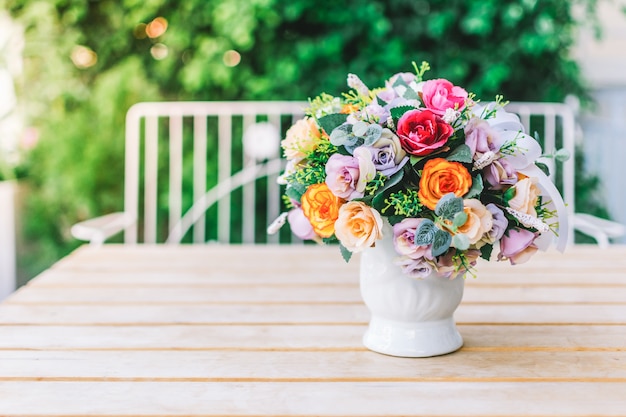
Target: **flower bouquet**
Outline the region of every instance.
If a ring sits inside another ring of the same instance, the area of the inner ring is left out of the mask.
[[[356,75],[348,74],[347,81],[350,91],[338,98],[324,93],[310,101],[305,116],[290,128],[281,144],[288,162],[280,181],[285,185],[285,199],[289,208],[270,229],[274,231],[288,219],[294,234],[302,238],[328,243],[337,243],[345,259],[349,260],[352,254],[374,246],[387,233],[391,234],[396,255],[394,262],[411,278],[424,278],[435,272],[452,278],[471,270],[478,258],[504,260],[514,264],[526,262],[538,249],[547,247],[555,236],[559,237],[558,247],[562,249],[566,241],[565,210],[561,197],[546,175],[545,166],[537,161],[543,154],[537,141],[525,133],[518,117],[505,111],[506,102],[498,95],[493,102],[483,104],[474,95],[444,79],[424,79],[430,65],[424,62],[419,67],[414,63],[415,73],[399,73],[388,79],[382,87],[370,89]]]

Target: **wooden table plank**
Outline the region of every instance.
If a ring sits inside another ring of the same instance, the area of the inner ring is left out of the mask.
[[[191,291],[185,286],[168,287],[120,286],[58,286],[54,287],[40,286],[34,290],[23,288],[6,300],[5,304],[41,304],[89,305],[100,304],[106,305],[131,304],[200,304],[259,303],[263,304],[282,303],[312,304],[317,303],[346,303],[363,304],[358,283],[344,285],[300,284],[266,285],[260,286],[245,284],[223,284],[200,286]],[[571,303],[613,303],[626,304],[626,277],[625,286],[611,289],[604,287],[571,286],[563,287],[554,286],[546,287],[517,284],[506,284],[489,286],[470,283],[466,286],[463,297],[463,304],[480,303],[554,303],[558,304]]]
[[[226,325],[246,323],[251,325],[266,324],[364,324],[369,321],[370,314],[364,305],[358,304],[276,304],[256,304],[241,303],[219,305],[215,304],[139,305],[122,304],[111,308],[101,308],[97,306],[73,305],[34,305],[6,304],[0,311],[0,322],[8,324],[101,325],[139,325],[210,324],[222,324]],[[485,324],[502,323],[626,324],[626,304],[512,304],[504,302],[496,304],[461,304],[455,315],[457,323],[481,323]]]
[[[0,415],[41,416],[99,415],[104,416],[125,415],[146,416],[187,416],[191,412],[196,416],[386,416],[481,416],[561,416],[566,417],[599,416],[623,416],[626,405],[626,383],[604,382],[587,383],[571,382],[379,382],[296,383],[292,382],[205,382],[189,383],[167,382],[37,382],[38,390],[33,390],[33,382],[0,382]]]
[[[210,325],[132,326],[68,326],[0,325],[0,350],[146,350],[209,350],[222,349],[245,350],[279,350],[283,351],[298,350],[364,350],[361,340],[366,327],[362,325],[335,325],[331,326],[315,325],[266,325],[250,326],[246,325],[214,326]],[[464,337],[464,350],[550,351],[626,351],[626,325],[590,326],[542,325],[461,325],[457,326]]]
[[[518,351],[481,351],[469,350],[424,360],[390,357],[367,351],[240,351],[225,349],[209,351],[61,351],[0,351],[0,381],[113,381],[212,382],[218,381],[241,382],[267,381],[272,382],[349,382],[392,382],[396,381],[431,382],[451,381],[456,382],[535,382],[539,381],[558,382],[626,382],[626,351],[571,352],[530,351],[520,355]],[[506,364],[506,374],[500,369],[493,364]]]

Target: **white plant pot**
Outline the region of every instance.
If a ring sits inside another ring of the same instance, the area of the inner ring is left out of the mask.
[[[4,299],[14,291],[16,286],[16,257],[15,248],[16,244],[15,227],[15,199],[16,185],[15,181],[0,181],[0,300]]]
[[[376,247],[366,249],[361,255],[360,274],[360,287],[363,300],[371,312],[371,319],[363,340],[364,345],[371,350],[388,355],[404,357],[429,357],[453,352],[462,346],[463,340],[455,325],[453,315],[462,299],[464,287],[464,277],[459,275],[452,279],[434,272],[424,279],[409,278],[393,260],[399,256],[394,248],[392,239],[393,233],[390,227],[386,225],[383,239],[376,242]]]

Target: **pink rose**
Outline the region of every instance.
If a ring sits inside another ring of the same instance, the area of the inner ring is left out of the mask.
[[[425,219],[421,218],[406,218],[393,226],[394,238],[393,242],[395,250],[400,254],[412,259],[420,259],[425,258],[432,259],[431,245],[417,245],[415,242],[415,234],[420,225]]]
[[[500,242],[500,252],[498,255],[498,260],[508,259],[512,265],[521,264],[527,262],[534,254],[538,249],[534,242],[538,234],[529,231],[524,229],[515,228],[508,231],[508,233],[503,236]]]
[[[407,111],[398,121],[397,133],[404,150],[410,154],[418,156],[425,156],[444,146],[449,138],[454,133],[454,129],[440,117],[429,110],[420,110],[416,109]]]
[[[465,102],[468,97],[468,93],[463,88],[455,86],[450,82],[444,79],[427,80],[422,87],[422,99],[426,107],[433,112],[439,115],[443,115],[447,109],[462,110],[465,106]]]

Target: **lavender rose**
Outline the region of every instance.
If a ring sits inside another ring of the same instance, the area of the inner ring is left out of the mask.
[[[488,122],[480,118],[474,117],[467,124],[464,129],[465,135],[465,143],[470,149],[472,155],[476,160],[482,154],[488,151],[497,152],[500,146],[496,143],[495,139],[497,134],[495,130],[490,126]],[[478,151],[479,155],[475,155]]]
[[[505,231],[508,226],[508,220],[505,215],[503,211],[493,203],[490,203],[485,206],[492,214],[492,227],[490,231],[486,233],[485,240],[489,243],[494,243],[502,238]]]
[[[290,225],[291,230],[295,235],[301,239],[306,240],[311,240],[316,238],[317,236],[311,224],[301,208],[297,207],[290,210],[287,217]]]
[[[407,257],[401,257],[396,260],[396,264],[401,267],[403,273],[411,278],[418,279],[423,279],[427,277],[432,273],[434,268],[433,265],[423,258],[418,259],[414,259]]]
[[[517,173],[506,159],[500,159],[494,161],[483,170],[485,176],[485,180],[490,184],[490,189],[495,190],[500,190],[504,188],[504,186],[515,184],[518,180]]]
[[[404,164],[408,161],[408,157],[406,153],[402,148],[398,137],[390,130],[386,128],[384,128],[380,138],[371,146],[367,147],[371,154],[373,163],[377,171],[386,176],[390,176],[400,170]]]
[[[326,184],[333,194],[340,198],[351,200],[351,199],[363,197],[365,189],[367,183],[373,179],[376,174],[376,170],[372,161],[371,152],[364,147],[360,147],[354,150],[354,156],[350,156],[338,154],[333,154],[327,162],[325,169],[327,175],[326,180]]]
[[[498,260],[508,259],[512,265],[521,264],[527,262],[534,254],[538,249],[534,242],[538,235],[525,229],[515,228],[508,231],[508,233],[503,236],[500,242],[500,252],[498,255]]]
[[[406,218],[393,226],[394,239],[393,240],[394,247],[399,254],[415,260],[425,258],[432,259],[431,245],[417,245],[415,242],[415,235],[420,225],[425,219],[421,218]]]

